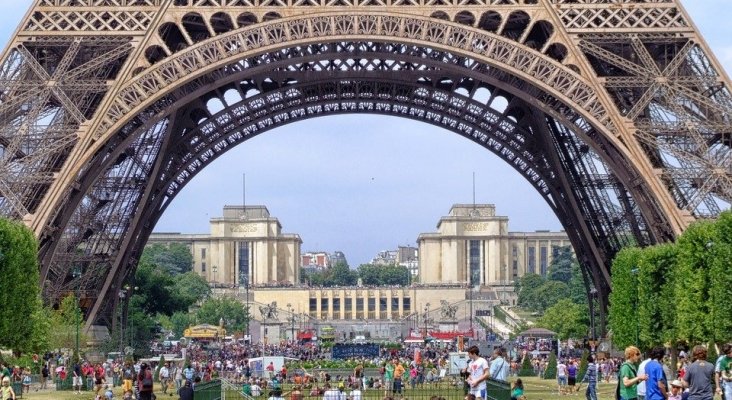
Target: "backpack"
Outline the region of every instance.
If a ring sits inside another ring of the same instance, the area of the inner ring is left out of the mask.
[[[142,380],[142,389],[146,391],[148,390],[152,390],[153,388],[153,381],[152,374],[149,370],[147,371],[146,371],[144,376]]]

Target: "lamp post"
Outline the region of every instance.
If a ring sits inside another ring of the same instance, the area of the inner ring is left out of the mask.
[[[592,345],[593,346],[596,339],[595,320],[595,311],[594,307],[595,303],[595,297],[597,294],[597,290],[594,286],[590,290],[589,302],[590,314],[591,337]]]
[[[638,276],[639,272],[639,268],[634,268],[630,270],[631,274],[635,275],[635,292],[636,290],[634,302],[635,308],[637,311],[639,304],[639,278]],[[639,323],[638,318],[635,318],[636,332],[635,344],[639,346]]]
[[[427,339],[428,319],[430,303],[429,302],[425,304],[423,317],[424,329],[423,338]]]
[[[245,297],[247,314],[246,329],[247,329],[246,333],[248,342],[251,344],[251,333],[250,326],[251,318],[249,298],[249,278],[248,274],[241,278],[244,284],[245,288]]]
[[[287,303],[286,306],[288,313],[289,314],[288,319],[291,324],[291,335],[290,339],[293,344],[295,340],[294,329],[294,324],[295,320],[294,309],[290,303]]]
[[[79,283],[74,281],[75,316],[76,329],[75,346],[75,357],[77,363],[80,359],[79,348],[80,350],[80,334],[81,314],[79,296]],[[75,266],[72,273],[72,276],[75,281],[81,276],[81,270],[79,266]]]
[[[130,326],[127,330],[129,338],[129,343],[130,347],[134,349],[134,340],[135,336],[134,325],[134,319],[129,317],[129,311],[128,313],[127,322],[129,322]],[[135,292],[139,290],[138,286],[131,287],[129,284],[124,287],[124,291],[126,295],[127,309],[129,306],[129,301],[133,294]]]

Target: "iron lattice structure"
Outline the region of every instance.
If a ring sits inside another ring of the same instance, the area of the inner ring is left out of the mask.
[[[508,162],[537,189],[562,222],[581,261],[586,280],[597,289],[602,310],[610,290],[610,260],[622,246],[633,243],[644,245],[673,240],[693,219],[714,217],[732,201],[730,81],[677,0],[36,0],[0,60],[0,215],[24,220],[40,238],[43,296],[51,303],[72,290],[81,290],[88,323],[114,324],[113,314],[123,282],[134,272],[141,250],[156,222],[179,191],[214,159],[253,136],[289,123],[333,113],[368,113],[400,116],[437,125],[471,140]]]

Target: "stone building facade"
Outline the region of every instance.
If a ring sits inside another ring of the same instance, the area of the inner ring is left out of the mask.
[[[298,234],[283,234],[281,225],[277,218],[272,217],[265,206],[224,206],[222,217],[210,219],[210,234],[153,233],[147,243],[184,243],[188,245],[193,255],[194,263],[193,270],[215,286],[293,285],[300,281],[300,257],[302,241]]]
[[[418,239],[419,253],[419,273],[420,283],[433,285],[442,284],[464,284],[476,287],[504,287],[511,286],[515,280],[527,273],[534,273],[545,275],[553,257],[555,247],[571,245],[565,232],[538,231],[534,232],[509,232],[508,217],[496,215],[495,206],[490,204],[457,204],[452,206],[448,215],[441,218],[437,225],[437,232],[420,234]]]

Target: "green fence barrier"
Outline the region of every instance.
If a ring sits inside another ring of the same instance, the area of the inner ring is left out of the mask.
[[[13,382],[12,384],[12,388],[16,398],[21,398],[23,397],[22,384],[21,382]]]
[[[490,379],[486,380],[487,398],[491,400],[511,400],[511,390],[510,383],[508,382]]]
[[[222,397],[222,386],[221,381],[217,379],[208,382],[204,382],[197,384],[194,389],[194,400],[220,400]]]

